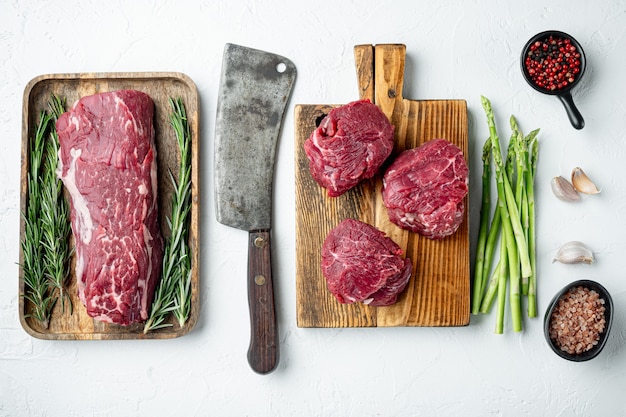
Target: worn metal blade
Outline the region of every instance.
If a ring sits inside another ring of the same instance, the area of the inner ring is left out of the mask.
[[[215,195],[217,220],[226,225],[246,230],[270,229],[271,225],[272,187],[276,147],[286,106],[290,96],[296,75],[295,65],[287,58],[271,53],[232,44],[225,44],[216,117],[215,152]]]

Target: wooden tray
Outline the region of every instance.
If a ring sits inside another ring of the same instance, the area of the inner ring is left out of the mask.
[[[21,324],[27,333],[36,338],[52,340],[123,339],[161,339],[179,337],[189,332],[197,322],[199,310],[198,244],[199,240],[198,219],[199,210],[198,179],[199,100],[196,86],[188,76],[178,73],[147,72],[143,73],[91,73],[42,75],[31,80],[25,88],[23,103],[21,170],[21,213],[25,211],[27,200],[27,181],[29,142],[39,120],[39,113],[46,108],[51,94],[66,98],[68,108],[82,96],[121,89],[135,89],[148,93],[155,103],[155,126],[159,183],[159,213],[162,233],[167,237],[169,233],[166,218],[170,216],[172,187],[168,174],[169,169],[177,179],[179,167],[179,154],[177,141],[168,119],[171,112],[169,98],[182,98],[187,114],[192,135],[192,192],[191,225],[189,240],[192,257],[192,285],[191,314],[186,324],[182,328],[172,319],[173,326],[143,334],[143,324],[123,326],[98,322],[88,316],[84,307],[78,298],[73,263],[71,269],[71,283],[69,289],[74,312],[61,314],[59,304],[54,308],[49,327],[45,329],[37,321],[26,316],[33,306],[23,297],[25,287],[21,267],[19,275],[19,315]],[[20,226],[20,242],[24,234],[24,223],[22,218]],[[23,259],[20,244],[20,265]]]
[[[326,191],[311,178],[303,143],[333,106],[329,105],[297,105],[295,109],[296,251],[296,282],[297,326],[302,327],[373,327],[396,326],[461,326],[469,324],[470,308],[470,278],[468,212],[468,197],[465,201],[465,218],[459,229],[453,236],[436,242],[401,229],[390,222],[381,197],[381,176],[377,177],[336,198],[327,197]],[[355,218],[376,226],[401,246],[414,265],[413,276],[396,304],[386,307],[373,307],[358,303],[349,305],[341,304],[330,294],[320,268],[320,252],[322,244],[329,231],[345,218]],[[407,100],[402,98],[405,56],[405,45],[359,45],[354,48],[360,98],[367,98],[379,106],[394,125],[396,145],[394,155],[405,149],[412,148],[434,138],[445,138],[454,143],[468,156],[468,126],[466,102],[462,100]]]

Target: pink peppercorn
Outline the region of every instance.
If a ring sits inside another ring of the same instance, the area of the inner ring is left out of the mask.
[[[551,91],[562,89],[574,82],[581,69],[581,55],[576,46],[572,44],[570,39],[549,35],[545,39],[534,42],[530,47],[524,60],[525,67],[531,80],[536,86],[546,90]]]

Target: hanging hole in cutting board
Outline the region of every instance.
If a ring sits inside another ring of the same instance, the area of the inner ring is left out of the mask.
[[[283,73],[285,72],[287,68],[286,64],[281,62],[276,65],[276,71],[279,73]]]

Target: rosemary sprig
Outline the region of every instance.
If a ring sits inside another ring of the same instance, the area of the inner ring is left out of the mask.
[[[174,100],[170,98],[169,102],[172,108],[170,123],[175,133],[178,143],[180,155],[180,162],[178,180],[177,182],[170,170],[169,175],[174,188],[171,217],[167,219],[171,232],[170,238],[166,239],[165,246],[161,279],[156,289],[150,315],[144,326],[144,333],[161,328],[173,325],[165,322],[168,315],[173,312],[181,328],[189,317],[191,306],[191,255],[188,243],[191,202],[191,136],[184,104],[181,99]]]
[[[43,246],[41,244],[43,232],[40,223],[39,215],[41,211],[42,201],[43,184],[41,180],[45,149],[45,139],[53,116],[45,111],[41,111],[39,120],[35,134],[29,141],[29,169],[27,177],[27,206],[24,213],[22,213],[25,223],[24,236],[21,242],[23,257],[22,269],[25,288],[24,298],[33,304],[33,312],[25,316],[37,319],[44,328],[48,328],[52,309],[57,299],[51,293],[45,274]]]
[[[23,215],[25,223],[24,237],[21,243],[23,258],[22,268],[25,287],[24,297],[33,305],[33,313],[25,315],[39,321],[43,327],[48,328],[52,310],[59,298],[64,310],[70,296],[64,291],[69,275],[69,261],[71,254],[69,239],[70,234],[69,207],[63,195],[63,187],[56,174],[59,147],[55,124],[58,117],[64,112],[65,101],[53,95],[47,105],[50,111],[41,110],[40,119],[34,136],[29,142],[28,200],[26,211]]]
[[[176,190],[173,197],[173,204],[179,211],[177,218],[181,232],[177,246],[179,254],[179,262],[180,276],[177,282],[176,301],[177,308],[174,313],[182,328],[189,317],[191,308],[191,256],[188,242],[191,204],[191,134],[185,107],[180,98],[175,101],[170,98],[170,103],[174,111],[170,118],[170,122],[176,134],[180,153],[180,164],[178,185],[170,172],[170,177]],[[175,217],[173,213],[173,222]]]
[[[46,143],[46,153],[42,175],[43,185],[41,204],[41,210],[42,244],[44,248],[45,274],[51,288],[55,291],[64,313],[67,304],[71,315],[72,310],[71,301],[66,289],[70,273],[70,264],[69,260],[72,252],[69,241],[71,230],[69,215],[69,205],[63,195],[63,185],[56,173],[58,162],[58,156],[59,144],[57,132],[54,126],[59,117],[65,112],[65,100],[53,95],[48,103],[48,107],[52,116],[52,127]]]

